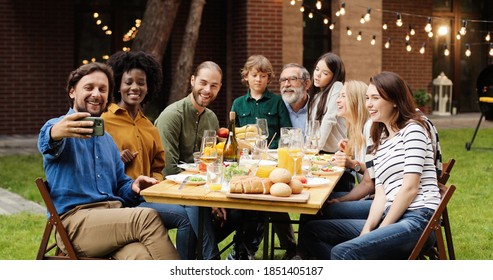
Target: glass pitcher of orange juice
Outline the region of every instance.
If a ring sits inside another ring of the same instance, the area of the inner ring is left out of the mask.
[[[281,130],[281,134],[278,147],[278,167],[284,168],[291,172],[291,174],[301,174],[301,164],[297,164],[297,172],[295,172],[294,167],[294,162],[293,158],[289,155],[288,150],[291,141],[291,137],[296,134],[300,134],[302,133],[300,128],[288,127],[282,127]]]

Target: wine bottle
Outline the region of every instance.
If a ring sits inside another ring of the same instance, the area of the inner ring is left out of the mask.
[[[236,138],[235,125],[235,116],[236,118],[235,112],[231,111],[230,113],[228,129],[229,129],[229,132],[227,140],[226,140],[223,152],[223,161],[227,164],[234,163],[238,163],[239,159],[239,152],[238,143]]]

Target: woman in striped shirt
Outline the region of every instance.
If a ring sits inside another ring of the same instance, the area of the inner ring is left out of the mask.
[[[383,72],[371,78],[367,94],[367,105],[372,121],[371,135],[374,145],[371,152],[375,154],[375,198],[371,207],[368,219],[332,220],[313,221],[306,224],[306,246],[311,254],[320,259],[407,259],[440,201],[440,196],[437,181],[432,144],[428,127],[423,119],[416,110],[412,96],[404,80],[397,74],[390,72]]]

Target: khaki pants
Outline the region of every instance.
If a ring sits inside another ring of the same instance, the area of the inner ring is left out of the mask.
[[[66,213],[61,217],[70,239],[78,256],[85,257],[103,257],[110,256],[116,259],[179,259],[178,253],[170,240],[166,229],[163,225],[157,212],[150,208],[121,208],[121,203],[117,201],[107,201],[78,206]],[[60,248],[65,251],[61,238],[57,237],[57,242]]]

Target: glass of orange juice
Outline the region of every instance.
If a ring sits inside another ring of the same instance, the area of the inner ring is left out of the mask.
[[[206,185],[210,191],[221,191],[223,183],[224,177],[224,167],[222,163],[212,163],[207,165],[207,178]]]

